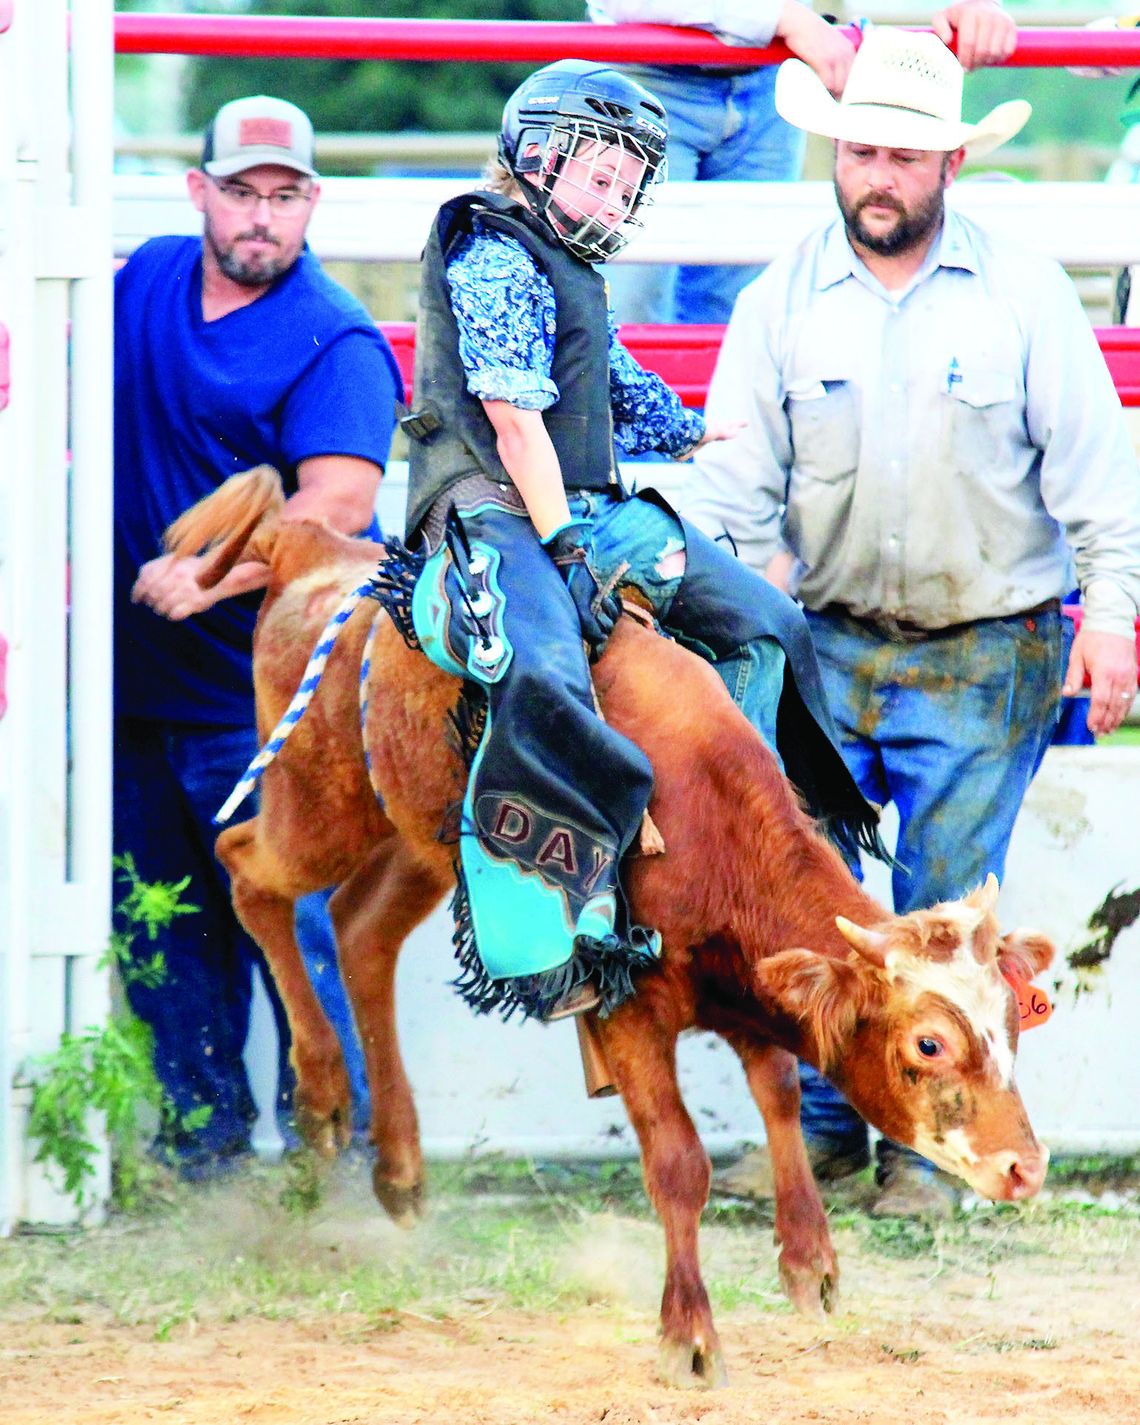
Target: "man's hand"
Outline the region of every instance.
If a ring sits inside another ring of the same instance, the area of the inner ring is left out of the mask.
[[[1074,641],[1062,691],[1067,697],[1080,693],[1087,675],[1091,683],[1088,727],[1095,734],[1109,734],[1119,726],[1130,709],[1137,694],[1137,660],[1135,639],[1126,636],[1082,628]]]
[[[203,589],[198,582],[198,574],[207,560],[200,556],[180,557],[169,554],[150,561],[142,566],[131,593],[132,602],[145,604],[160,615],[173,621],[183,620],[230,596],[264,587],[268,581],[269,571],[267,564],[248,562],[237,565],[212,589]]]
[[[707,445],[726,440],[730,440],[740,435],[747,427],[747,419],[735,419],[712,425],[707,425],[703,434],[698,442],[687,452],[683,458],[687,458],[696,451]]]
[[[173,620],[182,620],[202,610],[215,601],[216,590],[203,590],[197,582],[197,575],[204,562],[200,557],[179,557],[167,554],[143,564],[131,593],[132,602],[145,604],[163,617]]]
[[[956,32],[957,37],[956,52],[959,61],[967,71],[981,66],[1003,63],[1016,48],[1017,30],[1015,20],[1001,8],[999,0],[961,0],[934,15],[931,23],[934,32],[949,46]]]
[[[772,556],[764,570],[764,577],[772,584],[783,592],[788,593],[791,580],[791,575],[795,565],[795,557],[789,550],[780,550]]]
[[[589,562],[591,552],[589,527],[584,520],[571,520],[543,539],[542,543],[561,574],[578,614],[582,635],[593,658],[600,655],[622,611],[619,599],[613,591],[602,593],[597,576]]]
[[[855,53],[854,47],[841,30],[825,21],[799,0],[785,0],[775,32],[786,44],[791,51],[813,69],[827,89],[836,97],[842,94]]]

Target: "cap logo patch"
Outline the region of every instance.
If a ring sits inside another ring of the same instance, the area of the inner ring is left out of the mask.
[[[292,124],[286,120],[265,117],[243,119],[239,126],[239,147],[271,146],[286,149],[292,149]]]

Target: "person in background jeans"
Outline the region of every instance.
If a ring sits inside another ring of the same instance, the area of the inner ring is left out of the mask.
[[[766,269],[737,301],[709,390],[709,419],[748,421],[739,438],[697,452],[685,513],[708,534],[730,535],[741,558],[799,593],[846,760],[865,796],[900,813],[892,896],[898,913],[960,896],[992,872],[1001,879],[1015,818],[1055,728],[1059,700],[1090,677],[1089,726],[1097,734],[1117,727],[1136,696],[1134,622],[1140,599],[1140,474],[1115,390],[1074,286],[1057,263],[989,233],[943,204],[966,155],[989,152],[1022,128],[1030,107],[1019,100],[1000,105],[976,125],[961,121],[962,68],[936,36],[878,28],[865,36],[839,104],[800,61],[781,66],[775,100],[788,119],[836,141],[834,181],[840,214]],[[842,1178],[869,1162],[867,1127],[825,1079],[804,1070],[802,1122],[817,1177]],[[877,1214],[939,1213],[950,1207],[930,1167],[893,1143],[879,1143]],[[1072,587],[1074,567],[1084,600],[1084,622],[1075,640],[1059,601]],[[730,1173],[727,1187],[762,1192],[761,1159]]]
[[[626,71],[662,100],[669,118],[668,172],[672,181],[794,181],[801,176],[805,135],[778,115],[773,101],[776,67],[653,66],[628,67]],[[765,46],[778,38],[812,67],[830,92],[841,94],[855,51],[846,36],[797,0],[587,0],[588,19],[603,24],[659,24],[705,28],[729,45]],[[761,271],[754,265],[617,265],[610,275],[615,314],[620,322],[669,323],[727,323],[738,292]],[[1014,48],[1017,27],[996,0],[960,0],[936,14],[932,27],[946,42],[956,35],[958,57],[966,68],[1003,61]]]
[[[201,560],[162,554],[162,533],[179,515],[234,474],[266,462],[281,471],[288,494],[283,519],[320,518],[342,532],[379,531],[372,511],[402,391],[393,355],[363,306],[325,275],[304,240],[319,195],[311,124],[300,108],[258,95],[224,104],[207,131],[201,166],[187,175],[190,198],[205,220],[203,238],[159,237],[141,246],[115,277],[115,654],[114,843],[117,854],[130,854],[143,881],[189,882],[181,899],[197,911],[177,917],[156,943],[138,946],[140,956],[164,952],[166,980],[155,987],[127,977],[131,1007],[153,1029],[156,1072],[179,1117],[208,1106],[208,1122],[192,1131],[177,1127],[161,1147],[185,1178],[223,1173],[248,1152],[255,1109],[242,1057],[249,1026],[253,969],[265,963],[231,909],[228,879],[214,856],[215,814],[258,749],[252,674],[252,632],[268,570],[263,564],[239,564],[215,589],[202,590],[195,579]],[[362,1055],[339,976],[324,896],[297,903],[297,937],[325,1009],[340,1034],[354,1087],[356,1123],[367,1120],[367,1092]],[[265,975],[283,1050],[290,1038],[271,978]],[[282,1054],[279,1099],[287,1105],[293,1082]]]

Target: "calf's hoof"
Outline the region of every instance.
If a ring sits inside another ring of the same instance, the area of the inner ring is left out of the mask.
[[[806,1316],[820,1320],[838,1310],[840,1298],[838,1267],[833,1265],[829,1270],[817,1265],[795,1267],[780,1261],[779,1268],[781,1283],[785,1295],[798,1312]]]
[[[298,1099],[294,1106],[294,1120],[296,1128],[305,1144],[323,1159],[331,1160],[350,1145],[352,1138],[352,1117],[351,1104],[336,1107],[329,1113],[318,1111],[303,1101]]]
[[[694,1342],[664,1341],[659,1348],[657,1374],[659,1381],[668,1386],[684,1389],[713,1389],[725,1387],[729,1382],[720,1346],[706,1347]]]
[[[372,1168],[372,1185],[374,1194],[380,1205],[396,1225],[406,1230],[411,1230],[425,1214],[425,1200],[424,1185],[421,1181],[410,1185],[399,1185],[383,1177],[379,1163]]]

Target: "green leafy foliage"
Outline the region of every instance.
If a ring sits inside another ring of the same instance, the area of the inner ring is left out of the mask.
[[[179,1116],[154,1073],[151,1031],[120,1002],[106,1024],[62,1035],[57,1050],[31,1064],[33,1083],[28,1132],[38,1145],[34,1161],[54,1165],[62,1176],[64,1192],[72,1196],[81,1210],[89,1204],[97,1150],[92,1130],[101,1115],[114,1157],[114,1204],[127,1210],[138,1206],[156,1172],[145,1156],[144,1144],[149,1135],[144,1118],[166,1130],[193,1131],[209,1121],[209,1105]],[[153,943],[175,917],[198,911],[181,900],[190,878],[174,883],[146,883],[139,878],[133,860],[128,855],[113,861],[116,877],[126,888],[115,908],[115,925],[104,964],[115,964],[124,983],[137,982],[154,989],[166,979],[166,965],[160,950],[147,957],[136,956],[132,947],[140,934]]]
[[[144,882],[139,878],[131,854],[112,859],[117,880],[126,884],[126,890],[116,907],[116,920],[107,954],[101,963],[115,965],[125,985],[137,983],[149,988],[157,988],[166,978],[165,958],[160,949],[143,959],[133,947],[140,930],[153,943],[176,916],[195,913],[199,907],[182,903],[181,896],[190,883],[189,875],[178,882]]]
[[[196,913],[199,907],[181,903],[181,896],[190,884],[190,877],[186,876],[177,882],[144,882],[138,876],[130,853],[114,858],[113,866],[121,878],[127,882],[128,889],[116,908],[134,930],[144,930],[149,940],[154,941],[162,930],[169,926],[176,916]]]
[[[193,61],[186,85],[188,129],[203,129],[221,104],[242,94],[267,93],[293,101],[305,109],[319,132],[497,131],[505,99],[535,64],[519,64],[272,59],[209,58]],[[352,18],[462,19],[529,21],[583,21],[585,0],[486,0],[458,6],[454,0],[251,0],[245,12],[252,15],[293,15]]]
[[[116,1147],[117,1198],[127,1207],[136,1203],[145,1173],[136,1148],[140,1135],[139,1110],[147,1103],[160,1114],[164,1098],[152,1069],[150,1036],[140,1021],[129,1019],[123,1023],[113,1021],[102,1028],[62,1036],[58,1050],[40,1062],[41,1076],[34,1085],[29,1131],[39,1144],[34,1161],[55,1164],[62,1174],[64,1190],[83,1208],[89,1200],[88,1183],[94,1174],[96,1147],[91,1135],[94,1114],[104,1115],[108,1137]]]
[[[1078,143],[1118,146],[1125,134],[1120,119],[1134,71],[1115,77],[1081,78],[1062,68],[1035,68],[1003,67],[976,71],[966,78],[963,110],[969,120],[978,119],[994,105],[1012,99],[1028,99],[1034,110],[1027,127],[1015,142],[1017,147],[1050,143],[1071,146]],[[993,159],[997,167],[1004,166],[1000,149]]]

